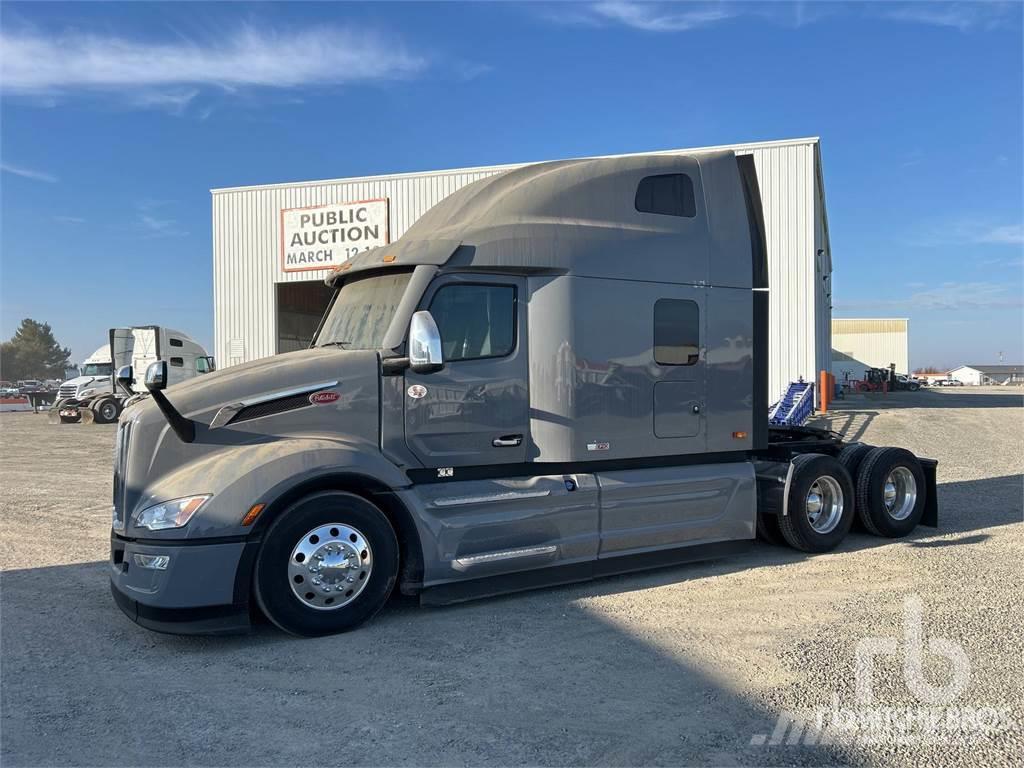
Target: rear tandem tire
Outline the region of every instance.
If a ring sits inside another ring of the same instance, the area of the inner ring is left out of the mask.
[[[268,530],[256,561],[253,588],[260,610],[279,628],[291,634],[308,637],[328,635],[352,629],[373,617],[385,604],[397,581],[399,552],[396,535],[387,517],[373,504],[357,495],[339,491],[324,491],[305,497],[283,512]],[[358,544],[349,547],[349,537]]]
[[[847,445],[841,450],[837,457],[840,463],[845,467],[849,474],[854,488],[853,500],[855,500],[858,472],[864,458],[873,450],[874,446],[863,443],[855,442]],[[862,532],[866,529],[860,519],[859,515],[855,514],[853,519],[852,530]]]
[[[854,487],[848,471],[836,458],[822,454],[802,454],[794,458],[785,514],[777,517],[780,530],[787,543],[797,550],[814,553],[828,552],[838,546],[849,531],[854,517]]]
[[[879,536],[894,538],[905,536],[917,526],[923,514],[926,503],[927,488],[920,462],[911,452],[901,448],[887,447],[873,449],[863,460],[856,481],[856,507],[859,520],[869,532]]]
[[[855,442],[847,445],[841,450],[837,457],[839,462],[845,467],[855,485],[859,468],[863,460],[872,449],[873,451],[873,446],[863,443]]]

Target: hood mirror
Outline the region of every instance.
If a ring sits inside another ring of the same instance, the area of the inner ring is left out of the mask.
[[[134,380],[134,375],[132,365],[125,365],[118,369],[115,376],[115,382],[126,394],[130,395],[134,394],[132,387]]]
[[[145,388],[151,392],[165,389],[167,385],[167,361],[158,361],[151,364],[147,369],[145,376]]]
[[[411,320],[409,336],[409,367],[414,371],[422,374],[435,372],[441,370],[444,364],[440,334],[434,319],[429,311],[423,310],[414,313]]]

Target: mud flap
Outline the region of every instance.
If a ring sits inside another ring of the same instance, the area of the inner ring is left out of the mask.
[[[926,491],[926,500],[924,512],[919,524],[928,527],[938,528],[937,470],[937,460],[918,457],[925,477]]]

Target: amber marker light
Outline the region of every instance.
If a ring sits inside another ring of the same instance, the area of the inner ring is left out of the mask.
[[[241,526],[250,526],[258,517],[266,506],[264,503],[259,503],[253,505],[244,516],[241,522]]]
[[[744,431],[736,431],[731,434],[734,439],[747,439],[748,433]]]
[[[382,261],[385,263],[391,263],[395,261],[396,257],[394,254],[388,254],[383,257]]]

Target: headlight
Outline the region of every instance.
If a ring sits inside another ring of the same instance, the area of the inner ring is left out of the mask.
[[[95,388],[92,388],[81,391],[78,395],[78,398],[83,398],[88,396],[92,394],[96,391]]]
[[[211,496],[209,495],[198,495],[172,500],[151,506],[133,514],[133,523],[136,527],[145,528],[154,531],[184,527]]]

